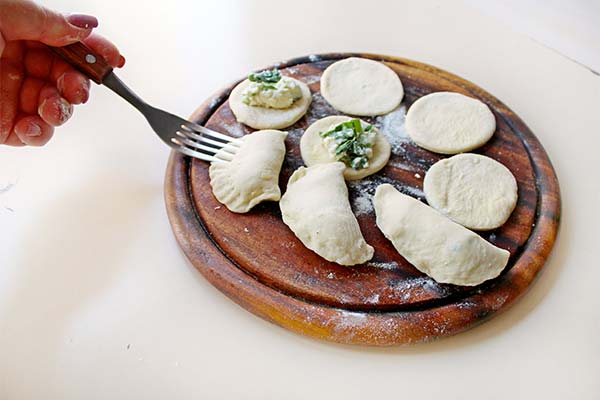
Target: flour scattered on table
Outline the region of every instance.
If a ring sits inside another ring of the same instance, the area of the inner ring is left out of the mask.
[[[0,184],[0,194],[3,194],[8,192],[15,187],[16,183],[17,182],[11,182],[4,184]]]

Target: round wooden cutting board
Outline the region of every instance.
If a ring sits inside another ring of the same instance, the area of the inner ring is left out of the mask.
[[[439,69],[406,59],[370,54],[328,54],[298,58],[274,65],[285,75],[301,80],[310,86],[314,98],[307,115],[288,129],[287,152],[280,177],[280,187],[283,193],[291,173],[302,165],[298,142],[305,129],[315,120],[330,115],[341,114],[328,105],[319,92],[319,78],[326,67],[337,60],[353,55],[383,62],[398,74],[404,86],[405,96],[401,106],[388,115],[363,119],[376,125],[388,138],[392,145],[392,155],[387,166],[377,174],[348,184],[351,204],[365,238],[376,250],[372,261],[362,265],[347,267],[328,262],[303,246],[282,221],[278,202],[262,203],[246,214],[233,214],[213,198],[208,176],[208,164],[176,153],[171,155],[166,175],[165,192],[167,210],[176,238],[189,260],[211,283],[237,303],[258,316],[295,332],[341,343],[369,345],[394,345],[421,342],[455,334],[478,324],[514,302],[528,287],[542,268],[556,238],[560,215],[560,197],[557,179],[550,162],[540,143],[519,117],[494,97],[471,83]],[[371,199],[377,185],[389,182],[402,192],[425,201],[422,189],[423,178],[429,167],[444,156],[424,150],[410,141],[404,128],[404,113],[417,98],[436,91],[453,91],[477,98],[486,103],[495,114],[498,128],[492,139],[474,152],[489,156],[507,166],[517,179],[519,195],[517,207],[505,225],[498,229],[480,234],[484,239],[511,252],[509,264],[499,277],[476,287],[462,287],[438,283],[421,273],[400,256],[376,226]],[[237,123],[228,105],[228,95],[235,85],[231,85],[203,104],[192,116],[192,120],[209,128],[236,137],[251,133],[252,129]]]

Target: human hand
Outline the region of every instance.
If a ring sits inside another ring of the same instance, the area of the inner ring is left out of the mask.
[[[64,16],[28,0],[0,0],[0,144],[19,146],[27,145],[42,146],[53,136],[54,128],[65,123],[72,114],[73,105],[85,103],[89,98],[90,81],[83,75],[53,53],[46,45],[55,46],[62,46],[81,41],[107,60],[112,67],[122,67],[125,61],[115,46],[103,37],[92,34],[92,30],[99,24],[94,16],[76,14]]]

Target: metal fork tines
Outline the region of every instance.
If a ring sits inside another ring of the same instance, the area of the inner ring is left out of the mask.
[[[171,138],[171,147],[180,152],[189,156],[211,162],[218,161],[230,161],[239,149],[242,141],[208,129],[196,124],[189,123],[181,125],[180,129],[175,132],[176,136]]]
[[[218,161],[230,161],[242,143],[240,139],[231,137],[204,127],[181,118],[175,115],[149,105],[140,98],[118,78],[112,71],[103,79],[103,84],[125,99],[142,113],[158,136],[173,149],[191,157],[211,162]]]
[[[127,101],[142,113],[161,140],[173,149],[189,156],[208,161],[230,161],[243,141],[208,129],[167,112],[151,106],[140,98],[115,75],[112,68],[101,55],[96,53],[80,41],[63,47],[51,47],[52,50],[95,82],[106,86]]]

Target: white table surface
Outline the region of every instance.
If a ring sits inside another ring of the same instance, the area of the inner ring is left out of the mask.
[[[299,55],[332,51],[362,51],[403,56],[435,65],[469,79],[494,94],[520,115],[543,143],[557,171],[562,189],[563,215],[559,239],[542,275],[524,298],[506,312],[468,332],[441,341],[404,348],[380,349],[340,346],[298,336],[247,313],[207,283],[186,261],[171,233],[163,201],[163,177],[169,152],[148,129],[141,115],[106,89],[95,87],[89,104],[77,108],[73,118],[45,148],[0,148],[0,256],[0,399],[425,399],[600,399],[600,319],[598,241],[600,190],[598,146],[600,142],[600,77],[469,3],[437,1],[262,1],[134,2],[110,0],[50,0],[47,5],[64,11],[92,13],[100,18],[100,32],[114,39],[129,62],[119,75],[147,101],[186,116],[211,93],[254,68]]]

